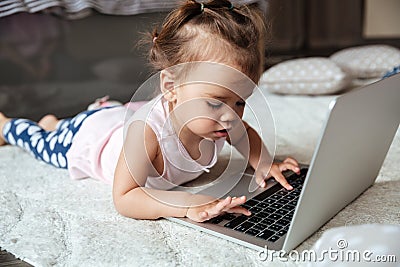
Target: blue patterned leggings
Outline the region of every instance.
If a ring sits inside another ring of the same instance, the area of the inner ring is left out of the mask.
[[[97,110],[84,111],[75,116],[76,117],[60,120],[55,131],[47,131],[42,128],[35,122],[25,119],[13,119],[4,125],[3,130],[3,135],[7,143],[18,146],[31,153],[36,158],[54,166],[60,168],[68,168],[68,163],[66,158],[66,154],[70,148],[74,137],[81,126],[84,120],[94,113],[101,109],[95,109]]]

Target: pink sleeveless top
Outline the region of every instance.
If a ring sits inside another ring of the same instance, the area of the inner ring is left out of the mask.
[[[102,110],[95,113],[85,120],[74,138],[70,149],[67,154],[68,168],[71,178],[76,179],[91,177],[112,184],[116,165],[122,148],[124,137],[124,123],[125,117],[129,118],[128,123],[139,120],[144,121],[151,127],[157,137],[162,152],[164,164],[163,176],[157,177],[148,176],[145,187],[167,190],[176,186],[195,179],[205,171],[214,166],[217,160],[217,155],[222,149],[225,142],[225,137],[215,141],[214,153],[208,165],[203,166],[191,158],[176,134],[168,118],[168,104],[163,97],[159,96],[149,102],[130,103],[128,108],[121,106]]]

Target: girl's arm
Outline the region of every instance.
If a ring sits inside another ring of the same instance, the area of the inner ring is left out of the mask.
[[[280,163],[274,163],[273,158],[268,151],[268,150],[258,134],[253,128],[243,121],[243,124],[246,132],[238,136],[241,136],[235,139],[236,143],[228,140],[244,157],[248,159],[250,165],[255,170],[256,178],[256,182],[262,187],[266,187],[265,180],[273,176],[283,187],[290,190],[292,187],[287,181],[282,172],[287,170],[291,170],[299,174],[300,171],[298,163],[295,159],[289,157]]]
[[[237,206],[242,204],[247,200],[244,198],[228,198],[221,200],[202,195],[194,195],[186,192],[166,191],[147,188],[144,187],[145,182],[151,170],[154,168],[152,164],[158,153],[159,147],[157,139],[150,127],[137,123],[133,123],[130,127],[116,167],[113,188],[113,199],[115,207],[119,213],[125,216],[138,219],[156,219],[162,217],[188,217],[193,220],[200,222],[207,220],[225,212],[236,212],[248,215],[251,214],[245,209]]]
[[[156,219],[160,217],[165,217],[169,216],[176,217],[186,217],[187,208],[165,204],[155,199],[158,194],[159,197],[163,191],[159,190],[158,191],[142,187],[138,185],[132,176],[125,161],[125,156],[122,150],[116,168],[113,187],[113,199],[115,207],[120,214],[129,217],[139,219]],[[182,192],[172,192],[175,193],[174,199],[178,202],[184,202],[188,200],[190,196],[188,193]]]

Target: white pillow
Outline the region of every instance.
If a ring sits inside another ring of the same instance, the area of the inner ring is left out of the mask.
[[[392,69],[396,66],[400,65],[400,49],[386,45],[369,45],[365,46],[353,47],[340,50],[329,57],[348,74],[356,78],[370,78],[381,77],[388,71]]]
[[[334,93],[342,89],[349,84],[349,80],[344,72],[332,61],[327,58],[317,57],[309,57],[311,58],[294,59],[283,62],[276,65],[267,70],[262,76],[260,80],[260,86],[265,86],[270,91],[274,93],[287,94],[304,94],[313,95]]]

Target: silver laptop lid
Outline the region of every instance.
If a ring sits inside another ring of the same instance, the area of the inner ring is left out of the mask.
[[[294,248],[306,239],[343,208],[374,183],[400,123],[400,73],[383,80],[345,94],[332,101],[330,105],[330,113],[318,145],[313,157],[294,216],[283,246],[283,250],[288,251]]]

